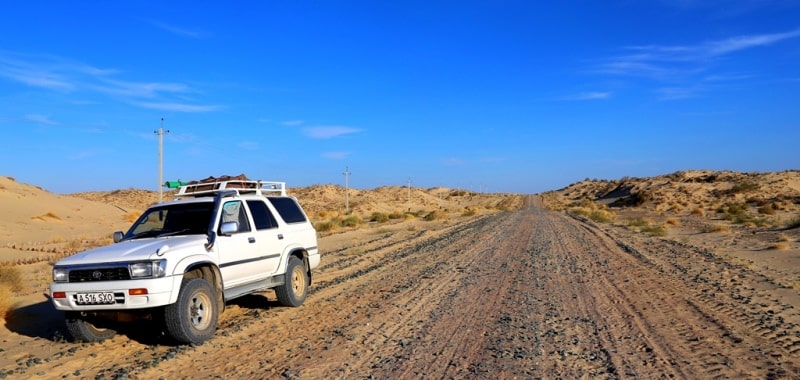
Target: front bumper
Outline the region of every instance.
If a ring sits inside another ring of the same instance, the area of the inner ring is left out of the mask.
[[[71,311],[116,310],[127,310],[148,308],[164,306],[174,302],[180,287],[182,276],[167,276],[162,278],[115,281],[108,281],[65,283],[52,283],[50,287],[50,295],[56,310]],[[114,293],[115,303],[111,304],[79,305],[77,299],[77,293],[94,293],[97,292],[107,292]],[[135,295],[130,294],[130,289],[147,289],[147,294]],[[55,298],[54,293],[62,292],[66,295],[62,298]]]

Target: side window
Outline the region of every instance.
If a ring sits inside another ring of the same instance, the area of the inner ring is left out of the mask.
[[[249,222],[245,211],[241,201],[228,201],[223,204],[222,209],[222,218],[221,223],[230,222],[237,222],[239,227],[237,232],[250,232],[250,227]]]
[[[290,198],[276,197],[268,197],[269,200],[286,223],[294,223],[305,222],[306,218],[299,206],[294,199]]]
[[[249,200],[248,199],[247,204],[249,206],[254,222],[256,230],[262,230],[274,228],[278,226],[277,222],[267,206],[263,201]]]

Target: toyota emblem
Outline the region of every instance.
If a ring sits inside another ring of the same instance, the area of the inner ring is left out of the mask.
[[[102,273],[101,271],[95,271],[92,273],[92,277],[97,280],[99,280],[101,279],[103,274]]]

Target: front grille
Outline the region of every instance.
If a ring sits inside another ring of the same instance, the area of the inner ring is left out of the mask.
[[[114,268],[87,269],[73,270],[69,271],[69,282],[79,282],[102,281],[111,281],[130,280],[130,274],[127,267],[118,267]]]

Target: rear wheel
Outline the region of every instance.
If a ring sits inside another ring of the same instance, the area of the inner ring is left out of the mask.
[[[299,258],[292,256],[289,260],[286,271],[284,284],[275,288],[276,295],[280,303],[285,306],[297,307],[303,304],[307,296],[309,284],[309,279],[303,263]]]
[[[206,280],[199,278],[192,278],[183,280],[180,293],[176,302],[165,307],[165,324],[168,334],[181,343],[201,343],[213,336],[217,327],[218,317],[218,304],[213,287]]]
[[[112,329],[104,327],[98,326],[98,320],[94,319],[87,315],[77,312],[65,312],[65,322],[68,331],[75,341],[96,342],[111,338],[116,335],[116,331]]]

